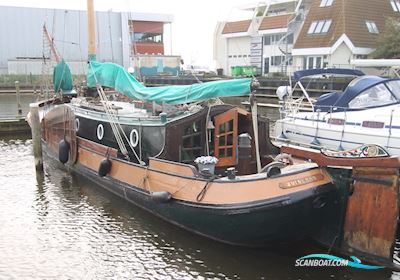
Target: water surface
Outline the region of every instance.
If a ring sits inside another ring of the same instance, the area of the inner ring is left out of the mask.
[[[298,268],[294,266],[296,259],[309,253],[327,253],[325,249],[309,242],[303,242],[284,247],[269,249],[247,249],[225,245],[191,234],[165,222],[109,193],[90,181],[70,174],[65,170],[61,170],[59,164],[46,158],[44,172],[36,174],[33,160],[31,139],[12,137],[0,141],[0,279],[202,279],[374,279],[400,279],[400,275],[388,269],[369,271],[350,268]]]

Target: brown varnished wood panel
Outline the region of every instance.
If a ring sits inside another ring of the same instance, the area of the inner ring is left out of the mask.
[[[286,195],[291,193],[305,190],[331,182],[331,178],[326,171],[319,169],[313,169],[307,171],[279,178],[264,179],[255,181],[220,183],[222,182],[210,182],[205,197],[200,203],[219,204],[241,203],[267,199]],[[193,202],[197,202],[196,198],[205,186],[206,182],[201,180],[197,180],[193,177],[182,177],[177,174],[172,173],[172,169],[170,165],[158,166],[158,170],[137,165],[116,159],[111,159],[112,163],[112,167],[108,176],[127,184],[153,192],[158,191],[167,191],[171,193],[174,198]],[[104,156],[80,147],[78,162],[83,165],[95,171],[98,170],[100,162]],[[315,181],[290,188],[280,188],[278,184],[296,181],[298,179],[313,176],[319,179]]]
[[[355,181],[353,194],[349,198],[345,219],[344,232],[344,237],[345,245],[363,252],[377,256],[392,259],[392,246],[395,241],[399,208],[398,203],[398,168],[366,168],[362,167],[353,169],[353,177],[371,178],[385,180],[392,180],[392,185],[389,186],[372,182],[367,182]]]

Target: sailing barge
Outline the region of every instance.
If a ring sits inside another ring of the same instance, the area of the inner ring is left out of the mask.
[[[280,153],[266,138],[269,134],[268,120],[257,116],[255,101],[251,113],[239,108],[218,102],[218,97],[251,95],[252,79],[218,81],[194,85],[147,88],[120,66],[110,63],[100,63],[96,61],[95,50],[93,2],[88,0],[89,56],[87,82],[97,96],[68,98],[45,101],[39,104],[40,112],[42,143],[46,152],[56,158],[70,170],[88,178],[122,198],[180,227],[215,240],[231,244],[249,246],[262,246],[295,240],[312,234],[318,229],[327,205],[332,204],[331,195],[335,190],[330,175],[315,164],[305,161],[294,162],[287,154],[274,157]],[[110,101],[103,88],[114,88],[117,92],[131,98],[130,102]],[[62,84],[65,71],[60,71],[61,77],[54,78]],[[195,161],[200,165],[197,169]],[[152,110],[147,110],[149,104]]]

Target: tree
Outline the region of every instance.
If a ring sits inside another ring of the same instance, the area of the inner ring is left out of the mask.
[[[396,58],[400,58],[400,22],[397,20],[389,17],[386,21],[385,28],[384,32],[381,33],[377,41],[377,48],[372,54],[373,58],[391,59]]]

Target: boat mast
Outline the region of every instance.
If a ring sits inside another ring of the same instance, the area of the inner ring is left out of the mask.
[[[95,23],[95,16],[93,0],[87,0],[87,8],[88,28],[88,57],[89,61],[94,60],[96,60],[96,44]]]

